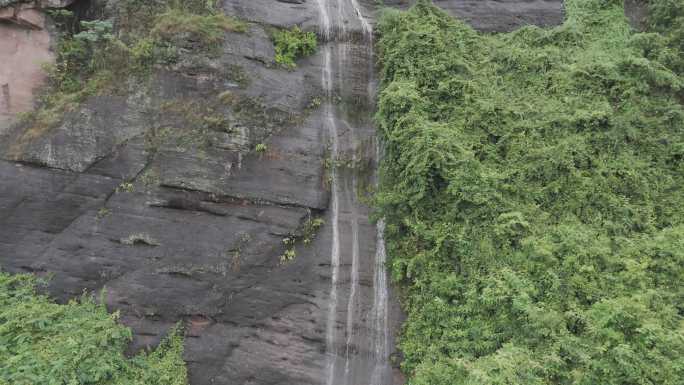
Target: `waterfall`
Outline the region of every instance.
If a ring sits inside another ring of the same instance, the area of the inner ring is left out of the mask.
[[[323,76],[322,80],[327,98],[324,108],[325,121],[332,141],[331,158],[332,158],[331,173],[331,202],[332,220],[331,271],[332,269],[331,280],[330,300],[326,330],[326,344],[329,356],[327,368],[328,374],[327,384],[331,385],[335,384],[335,369],[336,357],[334,357],[335,351],[338,293],[340,262],[339,205],[339,191],[337,173],[335,164],[338,158],[339,150],[337,127],[335,120],[333,107],[331,103],[332,97],[332,67],[331,50],[328,45],[325,52],[325,64],[323,70]],[[329,34],[330,30],[325,30],[323,34]]]
[[[374,289],[374,302],[372,314],[374,330],[373,340],[375,357],[375,365],[373,369],[371,380],[369,385],[386,385],[391,383],[391,368],[389,360],[390,349],[389,320],[389,301],[387,275],[385,268],[386,256],[384,233],[385,227],[384,220],[379,220],[376,227],[377,235],[377,244],[375,258]]]
[[[339,138],[334,109],[332,104],[333,96],[332,46],[328,44],[325,48],[321,82],[326,96],[324,107],[324,120],[331,139],[331,163],[330,174],[331,184],[331,216],[332,237],[331,252],[331,284],[328,315],[326,324],[327,376],[326,385],[334,385],[336,381],[336,332],[338,297],[338,289],[340,269],[340,243],[339,220],[339,184],[336,163],[339,156]],[[333,32],[326,0],[317,0],[320,11],[321,19],[320,34],[326,42],[333,38]]]
[[[364,16],[357,0],[317,0],[320,16],[320,34],[325,43],[321,80],[326,99],[323,109],[325,127],[330,137],[331,149],[331,222],[332,234],[331,257],[331,283],[326,324],[326,385],[390,385],[392,381],[389,360],[390,348],[388,283],[385,268],[386,256],[384,240],[384,221],[379,221],[375,227],[375,254],[366,256],[373,270],[372,305],[363,306],[371,300],[371,294],[360,286],[360,269],[364,262],[360,248],[360,220],[367,224],[367,215],[355,196],[359,184],[357,172],[339,172],[337,165],[341,150],[340,135],[347,135],[352,151],[352,164],[358,161],[355,148],[357,144],[356,127],[343,119],[334,103],[337,89],[342,93],[346,79],[342,71],[347,69],[349,44],[343,41],[351,36],[346,17],[354,18],[360,25],[367,51],[369,80],[367,86],[369,101],[373,96],[373,29],[370,23]],[[349,269],[349,281],[342,280],[343,269],[341,250],[346,259],[351,258]],[[340,231],[341,223],[348,225],[352,233],[342,241]],[[344,336],[337,326],[344,321]],[[346,319],[338,316],[339,311],[346,311]],[[381,153],[377,149],[376,158]]]
[[[360,22],[362,26],[364,34],[368,37],[372,38],[372,28],[370,24],[367,20],[363,15],[360,7],[357,0],[351,0],[351,3],[354,9],[357,18]]]

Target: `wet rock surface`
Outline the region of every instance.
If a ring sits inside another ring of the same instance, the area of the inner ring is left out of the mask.
[[[434,3],[443,8],[453,15],[463,19],[476,29],[484,31],[501,32],[510,31],[525,25],[552,26],[561,24],[563,20],[563,5],[561,0],[476,0],[464,1],[438,0]]]
[[[186,356],[191,384],[326,384],[334,361],[333,376],[344,376],[345,365],[360,373],[370,370],[376,353],[368,341],[375,338],[378,276],[376,223],[372,223],[362,195],[373,185],[377,143],[372,123],[373,60],[368,38],[364,39],[362,17],[372,23],[374,2],[343,0],[327,2],[331,34],[322,34],[321,2],[314,0],[226,0],[222,10],[252,23],[247,34],[229,33],[219,58],[177,63],[173,68],[158,69],[148,84],[129,84],[127,95],[93,97],[54,128],[36,131],[20,124],[0,131],[0,265],[4,270],[52,276],[48,291],[61,301],[106,287],[108,306],[121,311],[123,321],[135,331],[131,351],[156,344],[171,326],[180,320],[186,325]],[[552,23],[555,18],[544,13],[561,3],[554,1],[483,2],[442,1],[438,4],[457,14],[465,9],[476,27],[496,31],[527,23]],[[295,25],[320,33],[323,41],[317,54],[299,61],[297,70],[287,71],[274,66],[274,51],[267,29]],[[389,298],[388,329],[397,331],[401,317],[395,298]],[[308,223],[320,216],[325,224],[311,234]],[[500,15],[511,13],[516,2],[518,12],[528,16],[514,20]],[[297,257],[285,263],[281,257],[293,246]],[[332,275],[336,275],[336,306],[332,307]],[[331,258],[336,241],[340,245],[337,265]],[[330,90],[322,83],[327,70],[331,73]],[[332,209],[334,184],[337,190],[338,209]],[[366,385],[361,378],[348,375],[354,385]],[[335,163],[336,184],[332,183],[331,163]],[[394,383],[403,383],[395,369]]]

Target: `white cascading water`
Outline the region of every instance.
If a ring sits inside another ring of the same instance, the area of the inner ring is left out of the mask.
[[[335,164],[339,153],[339,148],[337,128],[334,115],[334,110],[330,100],[332,100],[332,85],[331,54],[330,47],[326,47],[325,58],[325,64],[323,72],[323,82],[328,100],[325,104],[324,112],[325,116],[325,120],[332,139],[331,193],[332,227],[331,268],[332,272],[331,279],[330,301],[326,329],[326,344],[329,356],[327,368],[328,374],[327,385],[335,385],[335,369],[336,359],[334,355],[336,335],[335,329],[337,320],[338,290],[340,263],[340,244],[339,221],[339,190],[338,185],[337,172]]]
[[[356,172],[351,173],[351,189],[341,186],[339,173],[336,166],[340,155],[340,150],[338,122],[344,123],[349,132],[352,150],[352,163],[357,161],[354,145],[355,135],[354,127],[341,120],[333,104],[335,89],[334,78],[342,85],[343,75],[340,70],[335,74],[333,59],[333,47],[337,45],[337,63],[348,63],[347,48],[335,39],[347,39],[348,29],[345,17],[349,12],[359,22],[368,51],[369,71],[372,75],[373,65],[372,53],[373,47],[372,26],[363,15],[357,0],[317,0],[320,11],[320,32],[325,43],[323,68],[321,81],[327,98],[324,107],[324,120],[331,139],[332,162],[331,173],[331,220],[332,234],[331,257],[331,285],[329,297],[329,307],[326,326],[327,370],[326,385],[388,385],[392,383],[389,361],[390,347],[388,282],[385,268],[384,221],[379,221],[376,226],[376,249],[373,264],[373,300],[370,314],[357,314],[361,297],[360,276],[359,221],[362,217],[358,212],[354,196],[358,184]],[[340,280],[341,259],[340,254],[340,193],[344,201],[351,227],[351,244],[344,246],[346,250],[351,250],[351,261],[345,324],[345,339],[339,339],[337,329],[340,294],[344,295],[343,286]],[[355,335],[355,326],[368,318],[369,339]],[[373,93],[372,76],[368,86],[369,98]],[[357,357],[359,351],[367,351],[370,357]],[[359,339],[368,346],[358,347]]]
[[[379,220],[377,224],[377,246],[375,258],[374,293],[373,319],[374,323],[374,335],[373,340],[375,357],[375,365],[373,369],[371,380],[369,385],[386,385],[390,383],[391,372],[391,368],[389,360],[390,348],[389,321],[388,317],[389,311],[389,304],[387,274],[385,270],[386,254],[384,239],[384,233],[385,227],[384,220]]]
[[[391,383],[391,368],[389,360],[390,351],[389,308],[389,289],[386,268],[386,252],[384,235],[385,227],[384,219],[380,219],[376,225],[376,246],[373,287],[374,291],[373,305],[371,318],[372,322],[374,357],[375,364],[371,376],[369,385],[386,385]],[[369,79],[368,92],[370,98],[374,97],[372,76],[373,72],[373,42],[373,28],[363,15],[357,0],[350,0],[358,18],[361,23],[365,37],[369,43],[370,58],[369,63],[369,71],[371,75]],[[379,141],[376,145],[376,160],[379,164],[381,157],[380,145]]]
[[[363,15],[360,7],[357,0],[350,0],[355,12],[356,16],[360,22],[362,26],[363,30],[365,36],[371,38],[372,40],[372,28],[370,24],[367,20]]]
[[[327,46],[325,50],[325,56],[322,74],[322,83],[327,99],[324,105],[324,122],[327,124],[332,143],[331,191],[332,231],[331,260],[331,286],[326,329],[326,347],[328,351],[327,376],[326,385],[334,385],[335,369],[334,344],[336,339],[335,326],[337,321],[338,287],[340,263],[339,216],[339,193],[337,173],[335,165],[339,151],[338,135],[332,103],[333,93],[331,46]],[[324,40],[328,42],[331,38],[332,30],[326,0],[317,0],[321,13],[321,34]]]
[[[352,249],[352,258],[350,290],[347,306],[347,321],[346,330],[347,334],[345,354],[345,378],[351,378],[351,369],[353,340],[354,334],[354,325],[356,306],[356,299],[359,288],[359,221],[357,211],[354,204],[351,204]],[[352,192],[356,192],[358,185],[356,173],[352,173]],[[352,151],[352,164],[356,164],[356,152]],[[351,132],[353,138],[353,127],[349,127]],[[354,385],[347,382],[346,385]],[[349,198],[350,202],[353,198]]]

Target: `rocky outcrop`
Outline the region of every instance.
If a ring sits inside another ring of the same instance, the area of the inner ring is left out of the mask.
[[[552,26],[560,24],[563,20],[563,4],[561,0],[474,0],[464,1],[438,0],[434,3],[443,8],[453,15],[463,19],[478,30],[498,32],[510,31],[525,25]]]
[[[10,23],[16,24],[23,27],[31,29],[45,29],[45,16],[43,11],[47,9],[63,8],[68,6],[74,2],[74,0],[44,0],[40,1],[2,0],[0,3],[0,21]]]
[[[645,31],[647,27],[648,11],[649,4],[648,0],[625,0],[624,2],[625,14],[631,25],[635,30],[640,31]]]
[[[52,36],[47,29],[48,25],[44,11],[50,8],[62,8],[71,4],[74,0],[44,0],[40,1],[0,0],[0,64],[0,130],[0,134],[10,126],[17,114],[29,111],[33,108],[36,89],[42,86],[45,80],[43,65],[51,63],[54,59],[52,49]]]
[[[525,25],[552,26],[562,23],[564,16],[563,0],[434,0],[434,4],[444,9],[452,15],[467,22],[478,30],[488,32],[508,32]],[[416,0],[389,0],[384,3],[402,7],[407,7],[413,4]]]
[[[364,22],[373,23],[375,1],[259,0],[224,0],[224,12],[249,22],[248,33],[229,33],[218,57],[157,68],[147,84],[128,83],[124,94],[91,97],[53,128],[35,131],[20,124],[0,130],[0,247],[0,265],[4,270],[51,275],[49,292],[63,301],[87,291],[106,289],[108,303],[136,333],[132,350],[156,344],[170,326],[181,320],[187,326],[186,353],[192,384],[328,384],[329,375],[344,376],[356,385],[365,385],[363,377],[343,373],[347,370],[368,374],[379,354],[370,342],[377,336],[381,263],[377,264],[381,240],[362,196],[373,186],[377,144],[372,123],[374,77],[369,37],[364,37]],[[31,90],[42,81],[42,72],[24,64],[28,54],[50,60],[48,32],[0,23],[0,44],[22,41],[9,57],[0,49],[0,79],[10,83],[10,101],[2,113],[10,117],[32,106]],[[300,60],[295,71],[277,68],[268,29],[297,25],[320,34],[321,46],[316,55]],[[470,9],[474,24],[494,30],[532,22],[552,23],[552,18],[492,18],[480,2],[443,1],[447,10]],[[487,2],[487,7],[510,13],[514,3],[524,4],[522,14],[537,14],[530,7],[561,9],[558,1]],[[389,295],[386,329],[398,331],[400,314],[396,300]],[[324,28],[321,4],[327,4],[329,29]],[[325,224],[313,232],[311,221],[320,216]],[[296,253],[293,259],[281,258],[292,247]],[[395,383],[403,381],[394,367]],[[391,336],[387,340],[389,353],[393,352]],[[331,257],[338,243],[337,261]]]

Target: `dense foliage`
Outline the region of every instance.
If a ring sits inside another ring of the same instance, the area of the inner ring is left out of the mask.
[[[542,385],[677,385],[684,379],[684,131],[682,60],[682,0],[654,2],[651,22],[656,32],[636,33],[629,29],[620,0],[566,0],[566,23],[550,30],[530,26],[508,34],[483,35],[422,0],[408,12],[388,11],[381,20],[379,49],[383,68],[377,122],[385,143],[383,178],[377,201],[380,214],[386,217],[392,277],[404,284],[408,318],[400,343],[405,358],[403,365],[413,385],[503,384]]]
[[[291,69],[296,68],[296,60],[301,57],[311,55],[316,51],[317,45],[317,38],[314,32],[304,32],[297,25],[289,30],[278,30],[273,33],[273,40],[275,48],[275,61],[282,66]]]
[[[55,304],[45,296],[37,294],[35,278],[28,275],[10,275],[0,272],[0,384],[25,385],[106,385],[186,385],[186,371],[182,356],[183,349],[182,340],[177,332],[172,332],[165,342],[153,352],[140,354],[132,358],[124,357],[124,351],[131,339],[131,330],[116,323],[118,314],[108,314],[106,308],[85,295],[78,301],[72,301],[64,305]]]
[[[660,35],[652,35],[654,39],[659,40],[659,44],[665,44],[672,50],[666,58],[661,59],[672,68],[680,74],[684,73],[684,1],[680,0],[651,0],[649,10],[650,16],[650,26],[653,31],[660,33]]]

